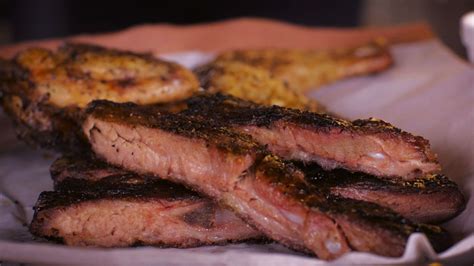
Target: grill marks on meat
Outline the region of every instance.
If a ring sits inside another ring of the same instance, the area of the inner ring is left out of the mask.
[[[312,185],[316,186],[325,193],[337,196],[370,202],[389,208],[409,219],[416,222],[427,223],[438,223],[451,219],[460,213],[465,207],[465,200],[457,185],[446,177],[442,175],[431,175],[424,178],[420,178],[410,181],[406,181],[399,179],[381,179],[374,176],[362,173],[352,173],[343,169],[337,169],[330,171],[326,171],[315,163],[309,164],[298,162],[292,162],[305,173],[306,178]]]
[[[289,84],[294,88],[302,92],[312,88],[316,88],[329,83],[352,76],[365,75],[382,71],[390,67],[393,63],[393,59],[384,40],[374,40],[373,42],[357,47],[351,49],[335,50],[331,51],[271,49],[249,50],[241,50],[224,52],[217,57],[216,62],[237,62],[264,69],[268,71],[275,78]]]
[[[220,208],[211,200],[204,198],[182,186],[149,176],[142,176],[128,172],[88,158],[64,157],[55,162],[51,169],[56,191],[41,193],[35,208],[35,215],[29,229],[35,236],[59,240],[69,245],[80,246],[120,247],[140,244],[179,247],[190,247],[211,244],[216,244],[262,238],[261,234],[238,218],[230,211]]]
[[[82,117],[81,110],[91,101],[97,99],[106,99],[118,102],[135,102],[141,104],[159,103],[180,100],[188,97],[199,89],[199,82],[192,72],[176,64],[160,60],[146,54],[139,54],[82,44],[67,43],[56,51],[52,51],[40,48],[32,48],[21,52],[11,61],[0,60],[0,91],[3,95],[0,100],[6,112],[14,119],[19,136],[32,144],[38,144],[43,147],[61,149],[66,150],[80,146],[82,136],[78,136],[74,133],[79,131]]]
[[[223,126],[215,126],[204,120],[190,119],[182,114],[162,114],[152,107],[142,107],[131,104],[116,104],[98,100],[90,106],[83,128],[96,154],[111,163],[136,172],[158,175],[175,182],[182,183],[215,199],[226,206],[271,238],[294,248],[314,253],[324,259],[333,259],[351,250],[368,251],[382,255],[397,256],[402,254],[408,235],[418,231],[426,232],[432,240],[444,239],[441,243],[446,243],[446,233],[437,227],[429,228],[416,225],[386,209],[373,204],[334,197],[327,197],[306,181],[303,173],[294,167],[267,153],[265,149],[254,143],[248,136],[235,133]]]
[[[428,140],[403,131],[383,121],[374,119],[350,121],[335,118],[328,115],[301,111],[276,106],[268,107],[258,105],[232,97],[219,95],[203,95],[192,98],[188,101],[189,109],[184,111],[185,114],[207,119],[218,125],[230,126],[246,134],[250,134],[256,141],[267,146],[270,151],[286,159],[317,162],[327,170],[341,167],[353,171],[360,171],[379,176],[388,177],[398,176],[408,180],[439,172],[441,168],[434,153],[430,148]]]

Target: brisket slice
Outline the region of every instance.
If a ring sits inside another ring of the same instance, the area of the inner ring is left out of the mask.
[[[408,180],[439,172],[441,168],[426,139],[403,131],[383,121],[374,119],[350,121],[335,118],[328,115],[302,111],[274,106],[268,107],[257,105],[234,97],[219,95],[203,95],[192,98],[188,101],[189,109],[184,111],[185,115],[199,116],[203,119],[211,120],[215,124],[234,128],[251,136],[258,142],[266,145],[270,151],[286,159],[316,162],[327,170],[341,167],[353,171],[358,171],[385,177],[391,177],[398,176]]]
[[[52,166],[52,176],[55,182],[56,192],[42,192],[35,207],[35,214],[29,230],[36,236],[56,240],[68,245],[81,246],[120,247],[139,245],[152,245],[172,247],[192,247],[201,245],[218,244],[264,238],[261,234],[238,218],[231,211],[220,208],[212,201],[179,185],[149,176],[134,174],[90,159],[67,157],[57,160]]]
[[[408,236],[414,232],[424,232],[438,249],[449,243],[447,233],[439,227],[417,225],[387,209],[371,203],[329,196],[322,193],[305,180],[303,173],[293,166],[268,153],[263,147],[257,144],[247,135],[238,134],[224,127],[217,127],[204,120],[197,120],[178,114],[163,114],[151,106],[145,107],[132,104],[118,104],[105,101],[95,101],[89,107],[83,129],[90,142],[94,152],[112,164],[143,174],[153,174],[178,183],[182,183],[213,198],[224,206],[231,208],[237,214],[269,237],[295,249],[312,252],[322,259],[334,259],[351,250],[372,252],[380,255],[400,256],[403,252]]]
[[[374,176],[359,172],[353,173],[343,169],[335,169],[330,171],[326,171],[316,163],[307,164],[300,162],[292,162],[299,168],[304,171],[307,180],[315,186],[329,194],[342,197],[372,202],[391,209],[412,221],[424,223],[439,223],[450,219],[458,215],[465,207],[465,200],[463,195],[456,184],[443,175],[430,175],[424,178],[419,178],[411,181],[407,181],[399,179],[381,179]]]

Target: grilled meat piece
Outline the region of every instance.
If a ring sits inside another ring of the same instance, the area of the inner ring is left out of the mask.
[[[139,173],[157,175],[178,183],[182,183],[211,197],[223,205],[233,209],[236,213],[269,237],[295,249],[312,252],[323,259],[334,259],[351,250],[366,251],[389,256],[400,256],[403,252],[408,236],[414,232],[425,232],[435,245],[445,245],[449,242],[445,231],[438,227],[417,225],[387,209],[371,203],[328,196],[322,193],[305,180],[303,173],[296,168],[267,153],[264,147],[257,144],[247,135],[236,133],[223,126],[216,127],[205,120],[192,119],[182,114],[163,114],[151,106],[145,107],[132,104],[118,104],[105,101],[95,101],[89,107],[83,129],[90,142],[95,153],[110,163]]]
[[[443,175],[432,175],[410,181],[406,181],[399,179],[381,179],[374,176],[362,173],[353,173],[343,169],[335,169],[331,171],[326,171],[321,167],[314,163],[307,164],[300,162],[292,162],[304,172],[307,180],[315,186],[329,194],[337,196],[370,202],[389,208],[409,219],[415,222],[426,223],[439,223],[450,219],[454,217],[464,210],[466,202],[463,195],[456,184]]]
[[[261,234],[238,218],[230,211],[219,207],[216,203],[195,193],[179,185],[153,177],[134,174],[93,160],[73,157],[66,157],[56,161],[51,168],[56,190],[55,192],[42,192],[35,208],[35,214],[29,230],[36,236],[60,241],[68,245],[81,246],[120,247],[136,245],[153,245],[173,247],[186,247],[242,241],[252,239],[264,239]]]
[[[292,163],[304,172],[306,179],[324,193],[342,197],[371,202],[391,209],[414,222],[427,223],[437,223],[451,219],[460,213],[465,208],[465,199],[456,184],[443,175],[433,175],[428,178],[411,181],[381,179],[374,176],[362,173],[354,173],[341,169],[326,171],[314,163],[309,164],[293,161]],[[68,177],[93,181],[99,180],[107,176],[131,174],[129,172],[95,160],[73,157],[66,157],[56,160],[51,167],[51,173],[55,186]]]
[[[270,49],[250,50],[230,51],[220,54],[215,61],[218,62],[239,62],[269,70],[272,76],[287,83],[292,87],[302,92],[348,77],[379,72],[385,70],[393,64],[393,59],[384,40],[373,40],[375,41],[362,46],[349,49],[336,50],[332,51],[300,50]]]
[[[308,99],[305,95],[292,88],[285,82],[281,80],[273,78],[268,70],[239,62],[228,61],[218,62],[208,64],[197,69],[195,72],[200,79],[201,85],[207,92],[212,93],[220,92],[260,104],[267,105],[274,105],[312,111],[321,111],[322,107],[316,101]]]
[[[324,169],[329,170],[340,167],[353,171],[359,171],[378,176],[389,177],[397,176],[409,180],[439,172],[441,168],[426,139],[403,131],[383,121],[374,119],[350,121],[335,118],[328,115],[302,111],[274,106],[266,107],[241,100],[234,97],[216,94],[218,95],[202,95],[194,97],[188,100],[188,109],[184,111],[185,115],[204,118],[218,125],[231,126],[237,130],[250,135],[259,143],[267,145],[272,152],[286,159],[318,162]]]
[[[192,72],[174,63],[166,62],[145,54],[138,54],[82,44],[75,44],[67,43],[54,52],[40,48],[32,48],[19,53],[15,58],[10,61],[0,60],[0,102],[4,109],[14,120],[20,137],[33,144],[38,144],[43,147],[67,150],[73,148],[81,147],[81,137],[76,135],[80,130],[81,110],[91,101],[97,99],[106,99],[118,102],[135,102],[141,104],[159,103],[179,100],[188,97],[199,88],[199,82]]]

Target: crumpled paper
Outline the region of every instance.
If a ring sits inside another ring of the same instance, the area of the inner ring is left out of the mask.
[[[474,263],[474,204],[471,196],[474,190],[474,68],[455,56],[439,42],[433,40],[416,43],[395,45],[392,49],[396,66],[385,72],[373,76],[353,78],[313,91],[309,95],[323,103],[331,111],[352,119],[373,117],[382,118],[408,131],[424,136],[430,140],[433,148],[438,154],[447,176],[456,181],[469,200],[465,211],[459,216],[443,225],[453,234],[457,244],[441,254],[435,253],[424,236],[416,233],[410,237],[404,256],[397,258],[387,258],[366,253],[352,252],[330,263],[337,264],[410,264],[437,261],[457,265]],[[26,227],[32,217],[32,207],[41,191],[53,189],[48,170],[51,163],[57,155],[33,150],[16,140],[9,120],[1,113],[0,120],[2,131],[0,138],[0,260],[30,263],[87,264],[122,264],[205,265],[313,265],[329,263],[291,251],[277,244],[261,245],[244,244],[183,249],[164,249],[149,247],[109,249],[69,247],[33,240]],[[165,55],[161,57],[192,67],[212,59],[214,54],[192,51]]]

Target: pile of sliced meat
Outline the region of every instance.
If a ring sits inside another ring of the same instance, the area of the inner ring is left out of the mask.
[[[51,167],[57,191],[42,193],[31,228],[34,234],[61,240],[72,245],[125,246],[140,244],[183,247],[255,239],[268,239],[323,259],[334,259],[352,250],[369,252],[385,256],[402,256],[410,233],[425,233],[436,250],[441,251],[450,245],[450,237],[442,227],[422,223],[437,223],[455,217],[464,207],[464,199],[456,185],[440,173],[441,168],[426,139],[400,130],[383,121],[371,119],[350,122],[329,116],[279,107],[265,107],[224,95],[201,95],[189,99],[181,110],[166,111],[163,106],[95,101],[88,106],[82,130],[90,143],[94,156],[107,163],[99,162],[95,159],[63,158]]]
[[[324,114],[269,105],[274,104],[321,112],[321,106],[305,98],[301,91],[349,76],[380,71],[390,66],[393,61],[386,45],[376,42],[359,48],[335,52],[263,49],[222,53],[214,62],[196,71],[202,84],[193,72],[177,64],[160,60],[148,54],[140,54],[84,44],[66,44],[54,51],[40,48],[27,49],[10,60],[0,59],[0,105],[13,120],[19,137],[30,143],[68,153],[50,166],[55,189],[40,194],[29,230],[36,236],[77,246],[118,247],[148,245],[180,248],[245,241],[275,241],[291,248],[329,261],[351,251],[369,252],[384,256],[401,256],[411,233],[424,233],[438,252],[451,245],[450,234],[436,224],[455,217],[464,209],[465,201],[456,184],[442,174],[440,165],[427,140],[403,131],[383,121],[375,119],[349,121]]]

